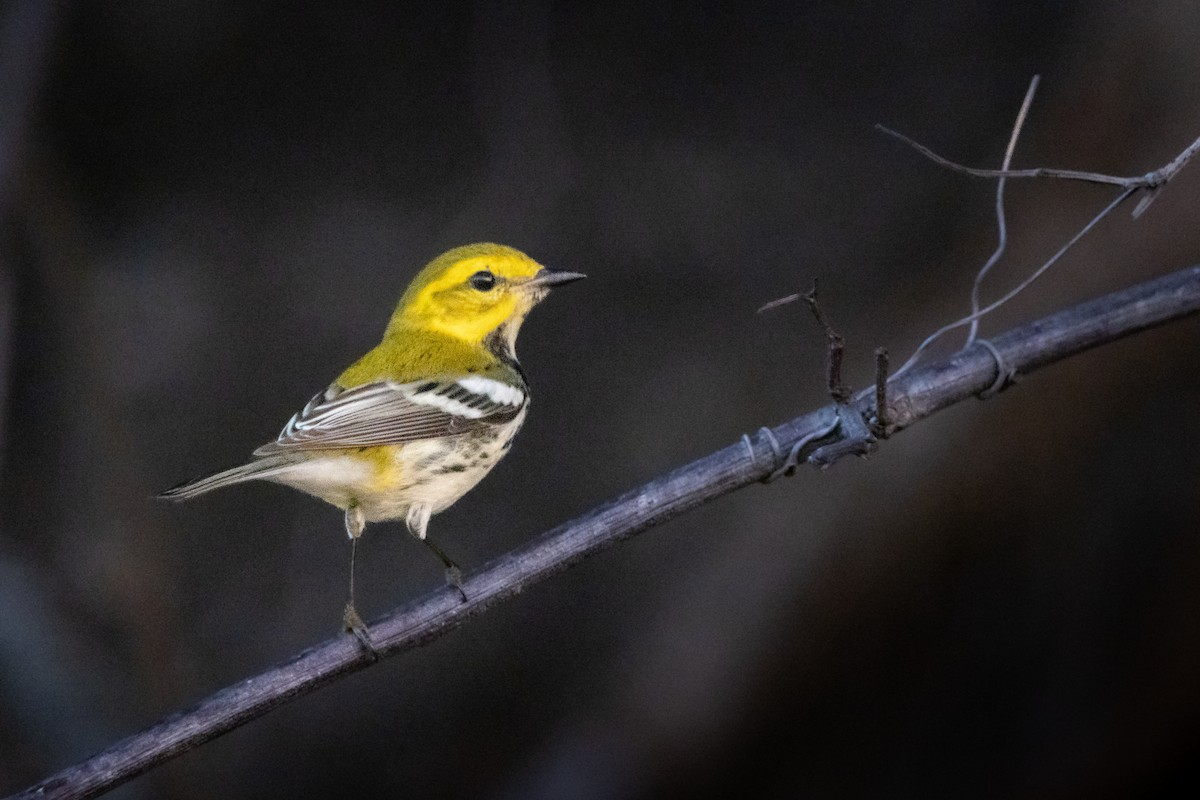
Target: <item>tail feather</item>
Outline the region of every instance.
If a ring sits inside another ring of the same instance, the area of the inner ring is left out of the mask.
[[[269,478],[291,466],[295,461],[286,457],[277,456],[263,458],[205,477],[183,483],[159,493],[158,497],[179,501],[186,500],[222,487],[250,480]]]

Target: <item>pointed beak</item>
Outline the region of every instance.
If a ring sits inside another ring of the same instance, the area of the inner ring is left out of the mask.
[[[533,278],[525,282],[522,286],[531,288],[538,287],[555,287],[583,279],[587,276],[581,273],[546,268],[542,268]]]

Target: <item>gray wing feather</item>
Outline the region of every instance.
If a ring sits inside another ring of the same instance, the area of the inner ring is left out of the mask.
[[[454,381],[433,381],[410,383],[378,382],[340,392],[333,388],[317,395],[288,422],[276,440],[255,450],[254,455],[261,456],[288,451],[336,449],[400,444],[423,439],[460,435],[485,427],[504,423],[516,417],[527,401],[527,393],[513,386],[485,392],[488,383],[471,377],[470,389]]]

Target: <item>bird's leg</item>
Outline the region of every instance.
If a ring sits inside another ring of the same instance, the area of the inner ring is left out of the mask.
[[[344,629],[355,636],[366,652],[374,658],[378,658],[378,653],[370,636],[366,626],[355,607],[355,567],[357,543],[365,527],[365,517],[360,506],[353,504],[346,509],[345,518],[346,530],[351,542],[351,551],[348,598],[343,617]]]
[[[467,597],[462,584],[462,572],[459,566],[430,538],[423,538],[423,542],[442,562],[445,568],[445,577],[447,584],[456,589],[460,595],[462,602],[467,602]]]
[[[446,555],[443,550],[427,537],[427,529],[432,510],[430,505],[417,503],[411,506],[406,515],[406,523],[410,533],[424,543],[441,561],[445,568],[445,577],[447,584],[457,589],[464,603],[468,599],[462,585],[462,572],[458,565]]]

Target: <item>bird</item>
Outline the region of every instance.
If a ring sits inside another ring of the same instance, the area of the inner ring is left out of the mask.
[[[526,316],[553,288],[585,278],[582,273],[546,268],[519,250],[492,242],[458,246],[433,259],[410,281],[387,325],[381,342],[343,372],[289,420],[276,439],[255,449],[247,463],[167,489],[159,497],[183,501],[229,485],[255,480],[271,481],[306,492],[343,510],[345,529],[351,544],[349,592],[342,623],[373,656],[376,649],[354,604],[355,547],[367,523],[403,519],[409,532],[435,552],[445,567],[447,580],[466,601],[459,568],[426,534],[431,516],[446,509],[482,480],[509,450],[530,406],[530,388],[515,352],[515,341]]]

